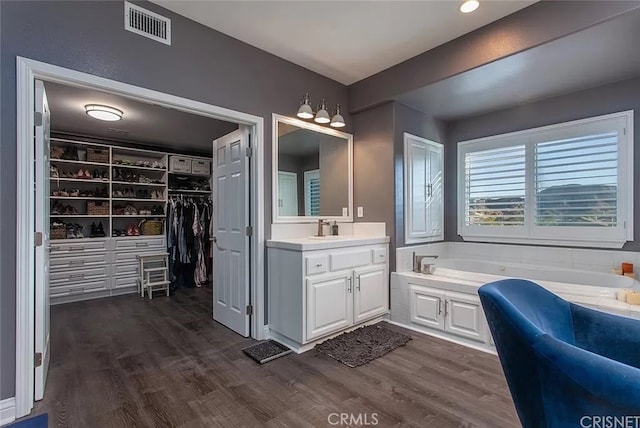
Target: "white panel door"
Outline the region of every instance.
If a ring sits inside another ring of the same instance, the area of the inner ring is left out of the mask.
[[[463,337],[485,343],[486,337],[484,314],[479,298],[469,295],[454,293],[446,293],[445,311],[446,319],[445,331]]]
[[[352,278],[350,274],[340,274],[326,275],[317,278],[307,279],[306,296],[306,341],[319,337],[341,330],[352,325],[353,299]]]
[[[367,268],[356,270],[354,272],[355,289],[354,296],[354,323],[358,323],[386,313],[388,309],[388,299],[389,287],[388,276],[386,266],[380,266],[373,268]]]
[[[298,195],[297,174],[292,172],[278,171],[278,194],[279,200],[277,201],[278,207],[278,214],[281,216],[298,216]]]
[[[419,286],[410,286],[410,318],[411,322],[421,325],[439,330],[444,330],[445,324],[445,316],[443,313],[443,307],[445,304],[445,297],[442,291]]]
[[[404,183],[405,213],[405,243],[415,243],[443,239],[443,148],[442,144],[404,133],[404,166],[405,170]]]
[[[49,137],[50,129],[50,113],[43,81],[35,80],[35,94],[36,124],[34,129],[35,135],[35,222],[36,242],[35,255],[35,353],[41,355],[41,364],[34,369],[34,400],[41,400],[44,394],[50,358],[50,302],[49,279],[49,252],[50,218],[49,192],[50,184],[50,163],[49,159],[50,147]]]
[[[213,145],[214,217],[214,268],[213,319],[244,336],[249,337],[250,316],[248,314],[250,277],[249,272],[249,238],[246,233],[246,228],[249,224],[248,196],[249,197],[248,158],[245,151],[249,145],[249,130],[242,128],[214,141]]]

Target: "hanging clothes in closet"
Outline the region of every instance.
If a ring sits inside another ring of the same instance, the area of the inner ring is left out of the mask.
[[[211,265],[208,261],[211,248],[210,234],[212,218],[212,201],[209,197],[199,198],[181,195],[173,197],[167,202],[166,219],[167,229],[167,247],[169,255],[169,271],[173,289],[184,287],[200,287],[208,282]]]

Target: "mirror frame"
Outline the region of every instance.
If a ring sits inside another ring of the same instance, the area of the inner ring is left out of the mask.
[[[318,221],[319,219],[342,222],[353,222],[353,135],[351,134],[311,123],[298,119],[280,115],[274,113],[272,123],[272,223],[313,223]],[[279,172],[278,157],[279,146],[278,137],[278,123],[284,123],[317,132],[345,139],[347,140],[348,148],[348,216],[279,216],[277,204],[274,202],[278,200],[278,170]]]

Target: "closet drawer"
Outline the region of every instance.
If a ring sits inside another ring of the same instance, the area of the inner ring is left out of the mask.
[[[119,289],[131,287],[137,287],[138,283],[137,282],[137,276],[130,277],[128,276],[125,276],[121,277],[117,277],[113,278],[113,289]]]
[[[79,284],[56,286],[52,286],[50,289],[50,297],[53,298],[61,296],[82,294],[94,292],[103,291],[109,290],[110,283],[109,279],[105,279],[97,281],[85,282],[83,284]]]
[[[305,258],[306,268],[306,275],[312,275],[316,274],[325,273],[328,271],[328,264],[327,255],[319,255],[309,256]]]
[[[51,258],[50,261],[51,271],[60,272],[68,270],[86,269],[91,268],[102,267],[108,263],[107,258],[107,253],[77,257],[63,257]]]
[[[129,276],[138,277],[138,263],[114,263],[112,266],[112,272],[111,270],[113,276]]]
[[[68,257],[72,253],[78,253],[75,255],[80,255],[87,252],[106,252],[108,249],[108,240],[95,240],[90,240],[71,242],[59,242],[51,243],[50,248],[50,255],[53,257]]]
[[[378,248],[372,250],[373,263],[386,263],[387,259],[387,252],[386,248]]]
[[[113,253],[113,264],[132,263],[138,263],[137,255],[142,255],[157,254],[166,253],[166,249],[163,247],[159,249],[146,250],[146,248],[143,250],[133,252],[131,251],[117,251]]]
[[[211,173],[211,161],[203,160],[199,160],[193,159],[191,165],[191,174],[210,175]]]
[[[164,237],[146,237],[143,239],[121,239],[115,240],[115,251],[143,251],[160,249],[161,250],[165,249],[165,241]]]
[[[371,264],[372,253],[370,249],[364,249],[360,250],[356,250],[337,252],[333,252],[329,255],[331,271],[337,271]]]
[[[60,272],[52,270],[50,274],[50,281],[52,286],[59,285],[83,284],[89,281],[95,281],[108,277],[106,264],[105,266],[88,270],[79,270],[75,269],[70,271],[64,271]]]

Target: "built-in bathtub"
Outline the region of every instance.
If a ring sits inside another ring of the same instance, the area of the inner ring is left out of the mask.
[[[502,263],[490,261],[455,259],[436,259],[433,275],[460,279],[482,283],[494,281],[505,277],[529,279],[540,284],[546,288],[558,291],[564,291],[587,295],[606,295],[615,296],[617,289],[637,289],[639,283],[632,278],[608,273],[588,271],[581,271],[570,269],[510,263]]]

